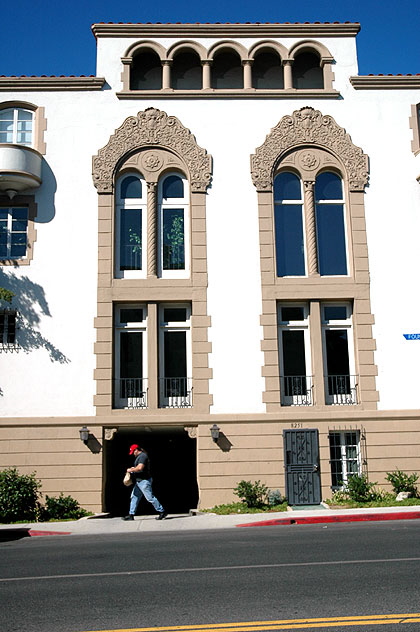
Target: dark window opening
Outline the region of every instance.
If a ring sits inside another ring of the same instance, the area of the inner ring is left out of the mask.
[[[158,90],[162,89],[162,70],[161,61],[158,55],[152,51],[148,51],[137,54],[133,59],[130,71],[130,90]]]
[[[293,87],[297,89],[324,89],[323,72],[320,66],[320,59],[317,54],[310,52],[303,52],[295,58],[292,69],[293,75]]]
[[[202,69],[199,57],[196,53],[190,52],[185,52],[177,54],[173,61],[171,76],[172,78],[172,87],[176,90],[200,90],[202,87]]]
[[[253,87],[256,89],[284,89],[283,72],[279,56],[274,53],[265,51],[260,53],[255,57],[252,68],[253,80]]]
[[[224,52],[219,54],[214,58],[212,68],[212,87],[216,89],[243,89],[243,71],[241,61],[238,55],[233,52],[228,52]]]

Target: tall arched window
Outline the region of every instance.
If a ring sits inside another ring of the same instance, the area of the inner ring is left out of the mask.
[[[162,68],[161,61],[157,53],[150,49],[146,49],[136,54],[132,61],[130,72],[130,89],[135,90],[158,90],[162,89]]]
[[[311,51],[305,51],[296,56],[294,60],[292,69],[293,75],[293,87],[297,89],[320,89],[324,88],[323,71],[320,65],[320,59],[319,55]]]
[[[172,80],[172,87],[176,90],[200,90],[202,87],[202,69],[199,57],[194,51],[182,51],[174,57],[171,74]]]
[[[333,172],[324,172],[317,176],[315,183],[316,223],[318,266],[320,275],[347,275],[347,254],[344,215],[344,203],[342,179]]]
[[[159,267],[161,276],[171,276],[172,272],[186,270],[186,250],[187,242],[186,238],[188,219],[188,188],[186,178],[180,174],[171,173],[162,177],[159,183],[159,204],[160,208],[159,217],[159,252],[160,256]]]
[[[302,276],[306,274],[305,265],[304,239],[303,232],[303,200],[302,183],[298,176],[290,172],[280,172],[274,180],[275,239],[277,276]]]
[[[224,50],[215,55],[212,66],[212,87],[216,89],[243,89],[243,70],[240,57],[236,52],[228,50]]]
[[[145,267],[145,239],[146,233],[145,229],[147,196],[145,183],[139,174],[130,173],[122,176],[117,180],[116,237],[116,276],[121,277],[137,276]]]

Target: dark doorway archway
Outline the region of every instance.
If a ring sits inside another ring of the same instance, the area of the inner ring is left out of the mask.
[[[124,486],[122,482],[125,470],[133,464],[133,457],[128,455],[129,446],[135,443],[145,449],[150,459],[154,493],[169,513],[188,513],[190,509],[196,508],[198,501],[198,491],[196,467],[196,440],[190,437],[183,427],[173,428],[152,428],[138,427],[136,428],[120,428],[115,434],[112,440],[104,441],[104,510],[115,516],[125,515],[128,511],[131,489]],[[142,498],[136,514],[143,515],[155,514],[154,508]]]

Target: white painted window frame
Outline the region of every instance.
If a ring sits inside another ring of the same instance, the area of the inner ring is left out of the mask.
[[[297,276],[295,275],[289,275],[282,277],[276,277],[279,278],[293,278],[300,279],[308,276],[307,257],[307,238],[305,220],[305,203],[303,183],[301,175],[289,169],[282,169],[275,174],[273,182],[274,182],[275,178],[282,173],[291,173],[297,177],[300,184],[301,196],[301,200],[276,200],[273,192],[274,215],[276,212],[276,208],[287,205],[292,205],[301,206],[303,242],[303,247],[304,251],[303,253],[305,274]],[[277,261],[275,256],[276,272],[277,276]],[[275,242],[275,248],[277,252],[277,245]],[[276,239],[276,232],[274,236]],[[274,228],[275,230],[275,223]]]
[[[182,279],[189,278],[190,273],[190,189],[188,179],[183,173],[176,171],[171,171],[164,174],[159,178],[158,185],[158,219],[157,223],[158,239],[158,274],[160,278],[171,279]],[[164,210],[175,209],[183,208],[184,212],[184,252],[185,268],[178,270],[163,270],[163,218]],[[176,176],[182,179],[184,188],[184,198],[170,198],[164,199],[162,194],[164,181],[171,176]]]
[[[277,304],[278,316],[278,343],[279,365],[280,377],[284,376],[284,366],[282,342],[283,338],[282,331],[304,331],[304,348],[305,352],[306,378],[312,378],[312,361],[311,352],[309,307],[309,303],[305,302],[281,302]],[[290,321],[286,322],[281,320],[281,311],[282,307],[299,307],[303,308],[304,320]],[[301,395],[286,396],[283,391],[284,390],[281,383],[281,404],[284,406],[291,406],[302,405],[301,399]],[[310,401],[313,406],[312,383],[308,386],[311,390]]]
[[[315,215],[316,219],[316,209],[318,204],[323,205],[333,205],[342,204],[342,217],[344,229],[346,265],[347,274],[343,275],[333,274],[335,275],[322,275],[322,278],[335,278],[337,277],[346,278],[350,276],[349,242],[349,236],[348,217],[346,201],[346,187],[342,175],[330,169],[327,169],[317,174],[316,178],[323,173],[331,173],[340,178],[342,187],[342,198],[340,199],[330,200],[316,199],[315,193],[316,187],[315,184],[314,191]],[[317,223],[315,219],[316,225],[316,238],[317,244],[316,244],[318,259],[320,255],[319,249],[318,232]],[[320,267],[318,261],[318,269]]]
[[[15,144],[27,147],[34,148],[34,127],[35,121],[34,112],[29,109],[21,107],[11,107],[0,110],[1,113],[3,114],[7,112],[13,112],[12,121],[12,141],[3,141],[0,135],[0,143],[4,142],[8,144]],[[31,114],[31,119],[30,142],[18,142],[18,133],[20,133],[18,129],[19,119],[19,112],[25,112]]]
[[[354,345],[354,336],[352,312],[352,303],[343,301],[326,301],[321,303],[321,320],[322,342],[325,389],[325,401],[327,405],[341,404],[340,395],[329,395],[328,390],[327,347],[326,346],[326,332],[330,330],[347,330],[347,339],[349,364],[350,384],[350,388],[354,387],[356,394],[356,399],[354,403],[357,403],[357,385],[352,383],[352,376],[356,376]],[[341,306],[346,308],[346,320],[335,320],[326,322],[324,316],[324,306]]]
[[[336,430],[330,431],[329,435],[335,434],[340,436],[340,445],[339,443],[341,457],[342,473],[342,478],[341,485],[330,485],[333,490],[345,489],[349,481],[349,479],[354,472],[349,472],[348,462],[355,460],[353,459],[348,459],[346,451],[346,434],[356,434],[356,443],[349,444],[356,448],[357,475],[361,475],[362,470],[361,447],[361,435],[360,430],[355,430],[349,429],[347,430]],[[330,458],[331,477],[333,473],[332,468],[333,460]]]
[[[192,388],[192,356],[191,333],[191,304],[187,303],[163,303],[159,305],[158,313],[159,331],[159,341],[158,339],[159,355],[158,359],[159,365],[159,407],[163,407],[180,408],[184,407],[182,403],[182,397],[165,397],[161,378],[166,378],[164,360],[164,336],[165,332],[175,332],[179,331],[186,332],[186,351],[187,369],[186,371],[187,387],[190,382]],[[186,309],[186,321],[177,321],[164,322],[164,310],[168,308],[179,308]]]
[[[115,274],[115,278],[119,278],[134,279],[147,277],[147,186],[146,182],[139,172],[125,172],[118,178],[116,188],[116,221],[115,250],[115,260],[114,264]],[[141,210],[142,222],[142,270],[121,270],[120,265],[121,231],[121,218],[123,211],[130,210]],[[121,186],[124,179],[129,176],[137,176],[141,182],[142,194],[142,198],[121,198]]]
[[[136,397],[130,398],[120,398],[117,394],[117,381],[121,379],[120,372],[120,339],[121,333],[142,333],[143,337],[142,352],[143,350],[142,365],[142,378],[144,382],[143,390],[146,392],[146,403],[147,401],[148,358],[147,330],[148,320],[148,315],[147,304],[140,303],[119,304],[115,306],[114,315],[114,378],[115,382],[114,397],[114,408],[123,409],[142,408],[146,406],[139,406]],[[143,321],[126,323],[121,321],[120,313],[122,309],[143,309]]]

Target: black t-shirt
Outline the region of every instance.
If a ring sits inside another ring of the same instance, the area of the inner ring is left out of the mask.
[[[144,464],[144,469],[141,471],[132,473],[137,480],[150,479],[150,463],[149,458],[146,452],[142,451],[136,458],[134,463],[134,467],[136,467],[140,464]]]

